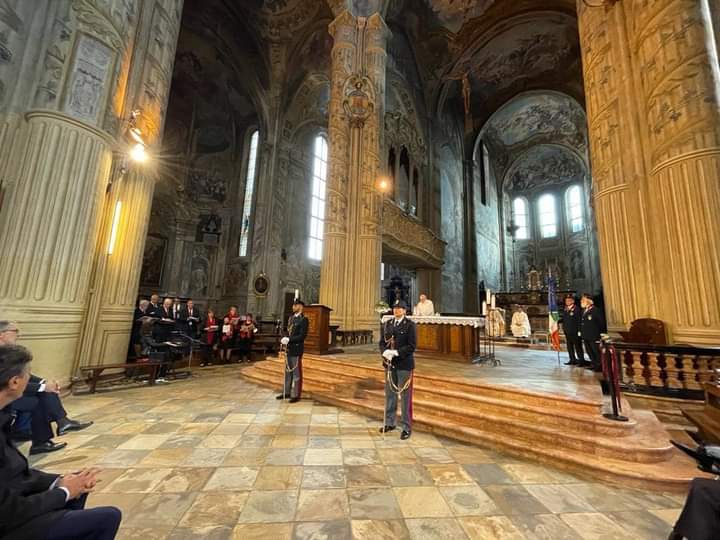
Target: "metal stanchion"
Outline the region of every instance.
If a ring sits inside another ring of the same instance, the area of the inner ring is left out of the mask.
[[[628,421],[628,417],[622,415],[621,394],[619,383],[620,375],[620,366],[615,348],[609,341],[601,340],[600,344],[601,348],[601,358],[603,371],[603,375],[609,387],[612,408],[612,412],[603,414],[604,417],[612,420],[625,422]]]

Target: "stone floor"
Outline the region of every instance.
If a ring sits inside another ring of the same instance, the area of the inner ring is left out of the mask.
[[[194,378],[151,388],[137,388],[67,398],[65,402],[71,416],[96,421],[89,430],[63,437],[69,448],[34,461],[39,468],[61,473],[96,464],[104,468],[102,483],[90,499],[91,505],[117,505],[124,513],[120,538],[173,539],[401,539],[664,539],[683,505],[683,496],[640,492],[598,483],[482,449],[418,432],[408,441],[400,441],[395,431],[384,440],[377,432],[377,423],[343,410],[306,401],[292,405],[274,400],[274,393],[240,379],[234,366],[196,369]]]

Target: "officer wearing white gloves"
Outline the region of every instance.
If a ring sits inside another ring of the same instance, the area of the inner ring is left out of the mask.
[[[393,307],[394,318],[386,322],[383,327],[383,332],[380,342],[380,348],[386,370],[385,393],[385,420],[380,432],[384,433],[396,429],[396,425],[398,394],[401,398],[401,439],[405,440],[411,436],[412,424],[412,380],[414,368],[414,351],[416,347],[416,330],[415,323],[406,317],[407,306],[403,301],[397,300]]]
[[[286,354],[285,372],[284,374],[285,380],[284,393],[277,396],[278,400],[290,398],[290,403],[295,403],[299,401],[302,391],[302,358],[304,350],[304,340],[306,339],[309,324],[307,319],[303,314],[304,302],[296,297],[293,304],[293,310],[294,314],[289,318],[287,329],[288,335],[280,340],[281,344],[287,347]]]

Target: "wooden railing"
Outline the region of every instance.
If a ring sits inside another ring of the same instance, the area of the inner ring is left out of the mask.
[[[616,350],[621,367],[620,371],[621,383],[627,391],[685,398],[701,399],[705,383],[717,383],[717,369],[720,369],[720,348],[705,348],[689,346],[655,345],[621,342],[623,341],[608,341]]]

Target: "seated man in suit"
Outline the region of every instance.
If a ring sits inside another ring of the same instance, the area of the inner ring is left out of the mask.
[[[60,387],[56,381],[51,382],[32,374],[23,395],[12,404],[13,411],[31,414],[31,432],[17,432],[12,435],[15,440],[32,440],[30,454],[36,454],[50,452],[64,448],[67,443],[56,443],[52,441],[53,435],[51,422],[55,422],[57,426],[57,435],[61,436],[71,431],[76,431],[84,429],[90,426],[92,422],[80,422],[69,419],[59,397]],[[1,320],[0,325],[0,345],[14,345],[19,334],[19,330],[13,322]]]
[[[63,476],[47,473],[29,468],[27,460],[11,443],[9,433],[12,420],[10,405],[23,394],[30,378],[30,364],[33,357],[26,348],[14,345],[1,345],[0,350],[0,537],[6,540],[55,540],[75,538],[89,540],[112,540],[116,535],[121,519],[121,512],[115,507],[103,507],[84,510],[87,496],[94,488],[97,482],[97,469],[87,469]]]

